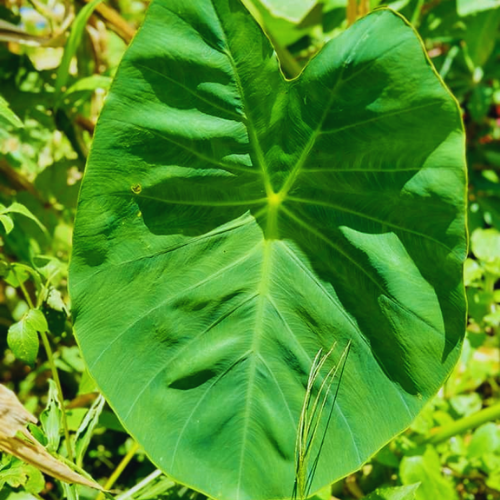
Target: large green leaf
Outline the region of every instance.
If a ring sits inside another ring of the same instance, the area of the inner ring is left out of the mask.
[[[314,357],[338,343],[317,379],[314,391],[351,342],[342,377],[335,378],[308,461],[312,492],[357,468],[411,421],[444,381],[457,359],[464,333],[465,311],[462,265],[466,253],[464,136],[458,106],[435,72],[413,30],[395,12],[377,10],[325,46],[295,81],[284,81],[270,43],[238,0],[156,0],[121,64],[101,115],[80,196],[70,280],[77,336],[90,371],[125,426],[162,470],[174,479],[221,500],[290,498],[294,484],[296,430]]]

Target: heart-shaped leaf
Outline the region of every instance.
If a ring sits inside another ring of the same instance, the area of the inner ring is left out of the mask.
[[[154,0],[144,24],[125,55],[100,118],[79,202],[70,279],[77,335],[89,369],[122,422],[160,468],[171,477],[214,498],[232,500],[288,498],[292,494],[296,473],[296,438],[303,401],[327,395],[307,460],[302,466],[311,493],[354,470],[410,422],[441,385],[457,360],[464,332],[465,312],[462,266],[466,251],[464,135],[459,108],[428,60],[418,37],[402,18],[389,10],[377,10],[326,45],[296,80],[285,81],[270,43],[238,0]],[[335,366],[340,367],[331,387],[322,383]],[[307,392],[312,366],[320,368]]]

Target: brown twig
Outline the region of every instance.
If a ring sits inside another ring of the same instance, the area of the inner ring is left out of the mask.
[[[347,20],[348,26],[352,25],[356,20],[357,16],[357,0],[348,0],[347,9]]]
[[[0,159],[0,175],[4,176],[9,184],[14,190],[19,191],[27,191],[39,200],[41,200],[41,196],[30,181],[21,173],[11,167],[4,159]]]
[[[365,496],[363,492],[359,486],[356,481],[356,477],[353,473],[353,475],[348,476],[345,481],[345,484],[347,489],[349,493],[357,499],[361,499]]]
[[[135,34],[136,30],[114,9],[101,2],[95,9],[95,14],[104,21],[107,27],[114,32],[128,44],[130,43]],[[87,4],[91,0],[82,0]]]
[[[93,136],[95,128],[95,123],[91,120],[81,115],[77,115],[75,119],[75,123],[84,130],[88,132],[91,136]]]

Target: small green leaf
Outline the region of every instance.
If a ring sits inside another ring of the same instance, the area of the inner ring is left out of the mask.
[[[424,453],[404,457],[400,465],[400,476],[404,485],[412,485],[420,481],[420,486],[416,491],[416,500],[427,500],[431,499],[448,500],[458,500],[457,494],[451,482],[444,477],[441,471],[441,466],[438,454],[433,446],[428,446],[421,451]]]
[[[108,90],[110,86],[112,78],[106,76],[94,74],[94,75],[80,79],[68,89],[65,93],[65,97],[66,97],[74,93],[88,91],[94,91],[98,89]]]
[[[0,211],[0,215],[8,214],[11,213],[15,213],[20,214],[30,219],[36,223],[44,233],[48,233],[45,227],[39,220],[28,208],[21,204],[17,202],[13,202],[9,207],[3,207]]]
[[[8,331],[7,341],[10,348],[17,358],[31,365],[35,362],[38,352],[39,344],[38,331],[47,331],[47,323],[42,312],[36,309],[30,309],[20,321],[11,325]]]
[[[14,224],[11,217],[7,215],[3,214],[0,214],[0,221],[4,227],[6,234],[9,234],[12,230],[14,228]]]
[[[45,487],[45,480],[42,472],[33,466],[26,463],[24,467],[28,478],[24,486],[27,492],[35,494],[40,493]]]
[[[400,487],[380,488],[375,491],[366,497],[365,500],[414,500],[416,497],[416,492],[420,485],[420,483],[417,483],[409,485]]]
[[[471,240],[471,249],[475,256],[483,265],[487,271],[495,275],[500,275],[500,232],[493,228],[485,229],[478,228],[472,233]]]
[[[12,125],[17,128],[22,128],[24,127],[23,123],[17,115],[11,110],[7,101],[0,95],[0,116],[8,121]]]
[[[18,263],[13,263],[9,265],[9,272],[5,278],[5,281],[10,285],[14,287],[19,287],[21,283],[26,282],[31,276],[37,279],[38,275],[34,269],[26,265]]]
[[[58,397],[58,393],[56,384],[52,379],[48,379],[49,385],[48,401],[46,407],[40,415],[40,421],[48,441],[48,445],[47,447],[48,451],[57,452],[60,443],[62,424],[62,409]]]
[[[492,454],[496,452],[500,453],[500,430],[494,423],[490,422],[483,425],[476,430],[473,435],[468,448],[468,456],[471,458],[480,458],[488,454]]]
[[[15,458],[12,458],[0,471],[0,491],[4,483],[14,488],[24,487],[27,492],[35,494],[43,490],[45,486],[45,481],[42,473],[34,467]]]
[[[479,394],[474,392],[469,394],[460,394],[455,396],[450,399],[450,404],[451,406],[458,416],[462,417],[471,415],[481,410],[482,406],[482,400]]]
[[[0,470],[0,491],[3,485],[7,484],[12,487],[17,488],[24,485],[27,480],[27,476],[26,472],[22,469],[22,462],[16,460],[12,460],[8,465]]]
[[[476,286],[483,276],[484,273],[483,270],[476,260],[468,258],[465,263],[464,268],[464,283],[467,288],[475,283]]]

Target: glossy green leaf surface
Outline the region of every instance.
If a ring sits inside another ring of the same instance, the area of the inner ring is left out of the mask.
[[[77,336],[90,371],[127,430],[139,441],[155,464],[174,479],[221,500],[289,499],[294,487],[296,434],[310,371],[318,351],[337,346],[317,378],[313,393],[350,343],[342,375],[335,378],[307,466],[313,492],[356,469],[409,423],[438,389],[457,360],[464,332],[465,314],[462,267],[466,252],[464,136],[458,106],[437,76],[414,32],[399,16],[388,10],[375,11],[325,46],[295,81],[285,81],[270,43],[238,0],[156,0],[121,64],[99,121],[81,193],[76,223],[70,281]]]

